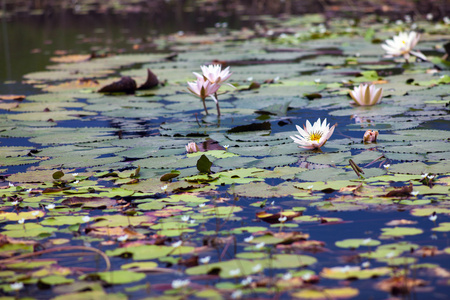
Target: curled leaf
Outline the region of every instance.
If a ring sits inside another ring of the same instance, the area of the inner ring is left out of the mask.
[[[101,88],[98,92],[101,93],[120,93],[133,94],[137,88],[137,86],[135,80],[130,77],[126,76],[124,77],[123,77],[118,81],[112,83]]]
[[[151,89],[158,86],[159,82],[159,81],[156,75],[149,69],[147,69],[147,78],[146,82],[139,87],[138,90]]]

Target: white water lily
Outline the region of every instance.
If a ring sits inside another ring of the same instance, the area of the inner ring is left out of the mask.
[[[364,239],[362,242],[363,245],[365,245],[369,244],[372,240],[371,238],[366,238],[368,239]]]
[[[88,222],[92,219],[88,216],[83,216],[82,218],[83,222],[87,223]]]
[[[302,274],[301,279],[304,281],[309,281],[313,277],[311,273],[307,273],[303,275]]]
[[[206,65],[200,67],[202,71],[202,75],[199,74],[193,71],[194,75],[198,78],[205,77],[209,82],[220,85],[224,83],[232,74],[229,70],[230,66],[222,70],[222,66],[219,64],[215,65],[210,65],[206,66]],[[227,85],[234,87],[234,86],[228,83]]]
[[[55,204],[48,204],[48,205],[44,207],[48,210],[53,210],[55,208]]]
[[[391,252],[388,253],[384,256],[389,259],[390,258],[392,258],[396,256],[396,253],[391,251]]]
[[[125,242],[128,238],[129,237],[128,234],[124,234],[126,235],[119,236],[117,239],[117,241],[121,242]]]
[[[291,279],[292,279],[292,274],[288,272],[288,273],[283,274],[282,277],[283,280],[287,281]]]
[[[290,136],[294,141],[295,143],[299,144],[299,148],[312,149],[318,149],[324,145],[333,133],[336,125],[332,125],[331,129],[327,123],[327,119],[324,119],[323,123],[321,123],[320,117],[313,125],[307,120],[303,130],[300,126],[296,125],[296,127],[300,135]]]
[[[352,267],[348,265],[347,265],[343,267],[334,267],[329,269],[337,272],[346,273],[355,271],[359,271],[360,269],[361,268],[356,266]]]
[[[207,257],[200,258],[199,261],[204,264],[210,263],[209,262],[211,258],[211,256],[205,256]]]
[[[262,243],[259,243],[255,245],[255,249],[261,249],[265,246],[265,242],[260,242]]]
[[[434,212],[433,214],[429,216],[429,220],[435,222],[437,218],[437,214]]]
[[[253,265],[252,270],[254,272],[258,272],[262,270],[262,265],[260,264],[258,264],[254,266]]]
[[[177,242],[171,244],[172,247],[177,248],[181,246],[183,242],[181,240]]]
[[[354,90],[349,93],[351,97],[355,102],[357,104],[361,106],[371,106],[376,104],[382,97],[382,92],[383,92],[382,88],[375,88],[375,85],[371,84],[367,85],[365,84],[361,84],[357,87],[354,87]]]
[[[248,236],[250,237],[244,238],[245,243],[246,242],[250,242],[255,238],[252,236]]]
[[[239,299],[241,298],[243,293],[242,292],[241,290],[235,290],[231,295],[231,299]]]
[[[10,288],[15,291],[17,291],[23,289],[24,285],[22,282],[16,282],[12,284],[10,284]]]
[[[187,286],[190,284],[190,280],[188,279],[184,280],[178,279],[177,280],[173,280],[171,284],[172,288],[176,289]]]
[[[285,216],[281,216],[278,220],[279,222],[284,223],[286,220],[287,222],[287,217]]]
[[[246,286],[252,283],[253,279],[249,276],[247,277],[241,281],[241,285],[244,286]]]
[[[419,51],[414,51],[412,50],[416,45],[420,39],[420,34],[414,31],[409,32],[401,32],[397,35],[392,38],[385,41],[385,44],[380,45],[387,53],[386,57],[392,57],[403,56],[407,61],[411,54],[423,60],[427,60],[426,56]]]

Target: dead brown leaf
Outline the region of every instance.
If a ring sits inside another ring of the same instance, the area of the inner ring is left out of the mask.
[[[387,193],[384,197],[406,197],[410,196],[412,191],[413,191],[413,186],[411,182],[410,183],[408,186],[404,186],[400,188],[393,190]]]
[[[383,280],[375,285],[376,288],[383,291],[388,292],[394,295],[409,294],[414,287],[424,286],[428,285],[426,281],[420,279],[416,279],[403,276],[396,276]]]
[[[15,95],[11,94],[9,95],[0,95],[0,99],[3,100],[21,100],[25,99],[26,96],[24,95]]]

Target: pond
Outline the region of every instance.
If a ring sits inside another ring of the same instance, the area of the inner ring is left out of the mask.
[[[286,17],[193,16],[194,12],[167,24],[143,14],[102,14],[38,16],[12,20],[3,18],[0,56],[5,60],[0,87],[0,190],[1,253],[0,287],[6,296],[59,299],[102,298],[220,299],[237,298],[364,299],[398,298],[445,299],[450,292],[449,201],[449,62],[443,59],[450,25],[443,20],[416,19],[415,23],[387,21],[368,15],[359,20],[336,18],[328,21],[320,14]],[[387,58],[381,45],[401,31],[423,32],[410,57]],[[201,67],[216,63],[233,74],[214,92]],[[356,104],[366,96],[352,100],[349,93],[362,84],[375,84],[370,107]],[[208,84],[197,96],[189,93],[187,81]],[[372,130],[371,138],[362,139],[367,130]]]

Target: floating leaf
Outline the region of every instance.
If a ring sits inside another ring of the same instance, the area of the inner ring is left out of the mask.
[[[396,227],[392,228],[381,228],[382,232],[383,230],[382,236],[386,236],[399,237],[407,235],[415,235],[422,234],[423,232],[423,230],[418,228],[404,227]]]
[[[139,281],[145,278],[145,274],[124,270],[115,270],[117,271],[103,272],[99,272],[94,275],[101,277],[99,278],[109,284],[126,284]],[[85,276],[87,275],[81,277],[82,279],[86,277],[93,276],[91,275],[93,274]]]
[[[358,289],[348,287],[342,287],[338,288],[326,288],[322,290],[310,289],[303,289],[299,292],[293,293],[294,297],[302,299],[312,299],[317,300],[328,299],[331,297],[334,299],[345,299],[354,297],[360,294],[359,293]]]
[[[320,274],[324,278],[344,280],[345,279],[366,279],[373,278],[385,275],[392,273],[391,272],[390,268],[383,267],[371,269],[362,269],[359,267],[336,267],[332,268],[324,268]]]
[[[360,247],[361,246],[369,246],[367,247],[373,246],[377,246],[381,244],[378,240],[373,240],[369,238],[367,239],[347,239],[340,241],[335,242],[336,247],[347,248],[356,249]]]

